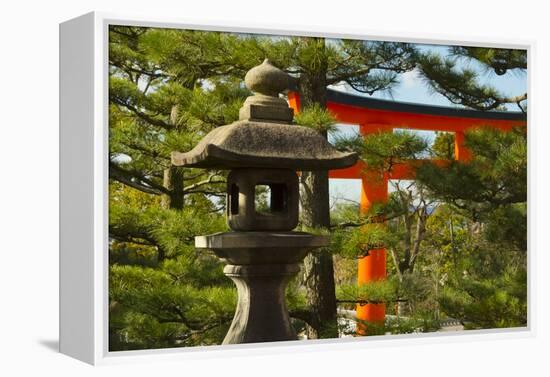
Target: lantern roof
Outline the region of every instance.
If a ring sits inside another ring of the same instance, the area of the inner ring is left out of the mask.
[[[254,92],[253,96],[248,97],[240,111],[240,119],[234,123],[216,128],[209,133],[190,151],[185,153],[172,152],[172,163],[176,166],[231,169],[238,168],[282,168],[300,170],[327,170],[343,168],[354,165],[358,158],[357,153],[337,151],[320,133],[311,128],[292,124],[293,111],[283,98],[279,98],[278,94],[288,88],[290,78],[286,73],[275,67],[266,59],[262,64],[251,69],[245,76],[245,85]]]

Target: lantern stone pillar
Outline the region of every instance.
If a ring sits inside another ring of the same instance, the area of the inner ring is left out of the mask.
[[[291,324],[285,300],[285,289],[289,279],[299,272],[300,268],[298,264],[287,264],[285,265],[228,265],[224,268],[224,274],[232,279],[237,287],[239,299],[234,319],[224,340],[223,344],[240,343],[247,343],[296,339],[296,334]]]

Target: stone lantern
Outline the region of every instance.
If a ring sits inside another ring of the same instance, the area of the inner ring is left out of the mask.
[[[307,127],[292,125],[293,111],[279,94],[288,88],[289,76],[274,66],[266,59],[262,64],[253,68],[246,74],[245,84],[255,94],[246,99],[240,111],[240,121],[214,129],[202,139],[196,147],[187,153],[172,152],[172,164],[178,166],[231,169],[227,181],[227,222],[232,231],[195,237],[196,248],[211,250],[226,263],[224,274],[233,280],[238,290],[238,302],[234,318],[223,344],[295,340],[296,335],[291,325],[285,301],[285,288],[290,278],[298,273],[300,264],[307,253],[314,249],[328,245],[330,237],[291,231],[298,225],[299,200],[298,171],[339,169],[354,165],[357,160],[356,153],[343,153],[335,149],[316,131]],[[268,209],[256,208],[255,198],[258,185],[268,192]]]

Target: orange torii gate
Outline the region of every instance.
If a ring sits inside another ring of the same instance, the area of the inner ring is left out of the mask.
[[[465,138],[464,134],[467,130],[478,127],[490,127],[504,131],[508,131],[517,126],[526,126],[526,114],[519,112],[495,111],[486,112],[473,110],[399,102],[370,98],[327,89],[326,96],[328,109],[336,118],[339,123],[354,125],[359,125],[360,134],[365,136],[373,133],[384,132],[392,132],[394,128],[451,132],[455,133],[455,159],[459,161],[468,161],[471,157],[470,151],[464,145]],[[374,203],[382,203],[388,201],[388,181],[392,179],[414,179],[416,167],[425,160],[413,160],[393,166],[391,172],[383,175],[368,169],[365,163],[360,161],[353,167],[329,172],[329,178],[361,179],[361,187],[360,212],[366,214]],[[359,259],[357,283],[362,284],[386,278],[386,249],[370,249],[367,256]],[[365,321],[383,323],[385,319],[385,304],[357,305],[357,318]],[[288,96],[289,105],[298,113],[300,107],[299,92],[289,91]],[[444,164],[446,161],[438,160],[433,162]]]

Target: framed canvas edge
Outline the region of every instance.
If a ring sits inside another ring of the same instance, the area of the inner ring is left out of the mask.
[[[95,294],[97,278],[95,269],[96,241],[93,234],[96,221],[94,214],[94,197],[96,193],[94,168],[96,156],[94,137],[96,132],[95,117],[96,90],[94,86],[94,71],[96,66],[94,14],[86,14],[59,25],[59,60],[60,64],[59,87],[59,188],[59,329],[59,348],[61,352],[88,363],[94,363],[96,359],[95,341],[96,315],[97,304]]]
[[[109,352],[108,347],[108,58],[108,25],[124,25],[265,34],[315,36],[407,42],[427,44],[462,45],[526,49],[528,53],[528,69],[527,73],[529,105],[529,114],[533,114],[533,100],[531,96],[533,89],[535,42],[531,40],[517,40],[498,37],[467,37],[441,34],[391,33],[370,30],[307,25],[263,24],[219,20],[215,21],[136,16],[101,12],[92,12],[94,20],[94,182],[94,264],[93,268],[94,284],[94,364],[111,364],[145,362],[170,359],[198,359],[214,357],[255,356],[275,353],[280,354],[298,351],[303,352],[380,347],[506,339],[532,337],[536,335],[535,296],[535,252],[533,242],[533,226],[534,206],[528,205],[528,326],[523,328],[478,330],[456,333],[428,333],[408,335],[377,336],[366,338],[350,338],[236,345]],[[532,123],[533,116],[528,115],[528,200],[531,204],[534,196],[532,180],[535,130]]]

